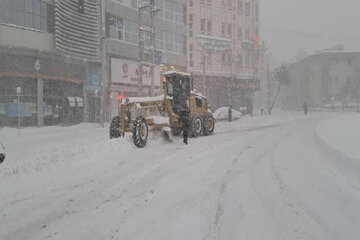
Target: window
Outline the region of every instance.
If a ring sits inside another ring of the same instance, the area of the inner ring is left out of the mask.
[[[163,51],[165,49],[164,44],[165,46],[164,37],[164,32],[160,31],[157,31],[155,34],[155,47],[157,50],[161,50]]]
[[[167,95],[171,97],[173,96],[173,84],[169,81],[168,80],[166,86],[167,84]]]
[[[238,14],[241,15],[242,15],[243,11],[243,0],[238,0]]]
[[[138,9],[138,0],[114,0],[117,2],[125,6],[130,7],[136,9]]]
[[[251,30],[247,29],[245,31],[245,40],[250,40],[250,31]]]
[[[230,53],[228,54],[227,55],[227,59],[228,57],[227,62],[230,67],[232,64],[232,54]]]
[[[201,19],[201,33],[204,34],[205,34],[205,19]]]
[[[197,109],[198,108],[202,108],[202,99],[197,97],[195,99]]]
[[[138,4],[137,0],[132,0],[131,3],[131,7],[137,9],[138,8]]]
[[[226,28],[225,23],[222,23],[221,28],[222,37],[225,37],[226,35]]]
[[[54,32],[54,6],[39,0],[11,0],[7,1],[1,0],[0,3],[0,23],[5,23],[17,25],[44,31],[52,33]]]
[[[241,42],[242,38],[242,29],[240,26],[238,29],[238,40],[240,40]]]
[[[231,11],[232,9],[232,0],[228,0],[227,2],[228,10]]]
[[[226,61],[227,61],[226,57],[226,53],[222,53],[222,65],[225,66],[227,65]]]
[[[248,51],[245,56],[245,64],[246,66],[250,66],[250,54]]]
[[[189,7],[193,7],[193,0],[189,0]]]
[[[243,65],[243,58],[242,54],[239,54],[238,57],[238,66],[239,70],[241,70]]]
[[[111,16],[109,22],[109,37],[115,39],[129,43],[138,44],[138,25],[134,22],[121,18],[122,17]]]
[[[226,9],[226,0],[222,0],[222,9]]]
[[[193,54],[191,51],[189,54],[189,67],[193,67]]]
[[[189,14],[189,22],[193,22],[193,14]]]
[[[245,3],[245,14],[246,16],[250,16],[250,3],[246,2],[248,3]]]
[[[207,34],[210,35],[212,34],[212,22],[213,21],[209,20],[207,22]]]
[[[231,37],[232,33],[232,28],[231,24],[228,24],[228,37]]]
[[[213,53],[209,52],[207,54],[207,63],[208,65],[212,65],[212,54]]]
[[[212,0],[207,0],[207,6],[211,6]]]

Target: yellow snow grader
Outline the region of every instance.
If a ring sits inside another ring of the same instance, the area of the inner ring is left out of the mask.
[[[206,97],[195,91],[191,90],[191,78],[190,74],[172,71],[164,74],[163,83],[164,95],[156,97],[139,97],[131,98],[120,96],[118,99],[118,116],[113,117],[110,124],[109,134],[110,138],[116,138],[123,137],[126,132],[131,132],[133,135],[133,140],[135,145],[140,148],[146,145],[148,137],[148,125],[163,130],[167,136],[176,136],[181,134],[182,126],[180,114],[186,112],[189,120],[189,136],[196,137],[203,135],[210,135],[214,132],[215,122],[214,118],[210,110]]]

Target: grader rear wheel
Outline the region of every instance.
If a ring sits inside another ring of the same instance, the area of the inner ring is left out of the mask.
[[[202,133],[202,122],[200,117],[196,114],[194,114],[190,119],[190,135],[193,137],[197,137],[201,135]]]
[[[214,131],[215,125],[215,120],[212,114],[210,112],[203,117],[203,132],[205,136],[212,135]]]

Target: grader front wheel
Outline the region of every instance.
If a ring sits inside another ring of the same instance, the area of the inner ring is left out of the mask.
[[[134,143],[138,148],[142,148],[146,146],[148,135],[148,126],[145,118],[141,117],[137,117],[135,121],[133,123],[133,139]]]

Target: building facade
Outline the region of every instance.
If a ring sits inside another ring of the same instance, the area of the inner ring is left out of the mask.
[[[140,76],[138,67],[140,52],[139,39],[143,44],[143,60],[151,64],[149,52],[153,46],[151,34],[151,24],[150,9],[146,8],[139,13],[138,9],[151,1],[148,0],[106,0],[105,10],[106,44],[107,82],[109,107],[107,117],[108,119],[117,114],[118,107],[117,100],[120,95],[127,96],[149,96],[151,85],[151,66],[142,66],[142,90],[140,90],[139,81]],[[154,95],[162,94],[161,74],[169,70],[173,70],[186,71],[186,0],[155,0],[154,5],[157,10],[154,19],[155,40],[154,61],[154,86],[155,90]],[[150,28],[150,32],[145,30]]]
[[[252,112],[254,92],[260,87],[260,82],[258,77],[259,39],[260,25],[259,0],[188,0],[188,20],[187,24],[188,28],[188,71],[193,73],[195,81],[195,88],[208,96],[214,109],[223,106],[232,105],[235,109],[245,105]]]
[[[87,87],[87,79],[93,79],[90,74],[98,75],[99,67],[99,22],[100,6],[97,0],[76,1],[72,0],[1,0],[0,5],[0,117],[1,125],[16,125],[19,111],[22,125],[36,125],[41,126],[48,124],[57,124],[61,123],[68,124],[84,121],[90,115],[87,111],[89,105],[87,99],[88,94]],[[89,88],[94,87],[89,83]],[[15,90],[21,89],[20,93]]]
[[[360,91],[360,53],[351,53],[331,51],[332,52],[323,52],[309,56],[298,62],[290,65],[290,84],[284,86],[281,93],[281,105],[284,110],[297,110],[301,109],[305,101],[312,109],[321,108],[333,109],[338,108],[355,108],[359,105]]]

